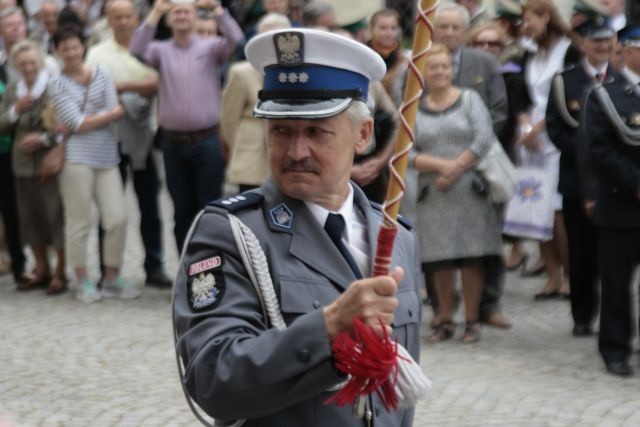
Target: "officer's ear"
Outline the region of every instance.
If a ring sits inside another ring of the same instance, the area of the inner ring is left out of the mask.
[[[356,154],[361,154],[370,144],[373,133],[373,119],[370,117],[366,117],[368,118],[363,119],[359,128],[360,129],[355,129],[357,136],[357,142],[355,148]]]

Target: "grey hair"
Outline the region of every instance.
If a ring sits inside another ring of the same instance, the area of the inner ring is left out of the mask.
[[[24,13],[22,9],[18,7],[9,7],[0,11],[0,26],[2,25],[5,18],[9,16],[11,16],[15,14],[19,14],[26,22],[26,18]]]
[[[278,28],[287,28],[291,27],[291,23],[287,16],[277,13],[272,12],[265,15],[258,21],[257,26],[257,33],[261,33]]]
[[[332,5],[318,0],[312,0],[303,7],[303,23],[306,27],[310,26],[314,26],[319,17],[326,14],[334,13],[334,9]]]
[[[12,48],[10,53],[10,57],[11,63],[15,65],[18,56],[22,53],[28,51],[34,50],[37,54],[40,61],[41,67],[44,63],[44,54],[42,50],[39,45],[35,42],[29,39],[25,39],[15,44]]]
[[[367,103],[361,100],[355,100],[345,111],[350,121],[351,125],[353,129],[357,129],[364,121],[372,116],[371,111]]]
[[[456,3],[444,3],[437,8],[435,14],[435,21],[437,22],[438,18],[442,12],[447,11],[453,11],[457,12],[462,19],[464,28],[468,29],[470,25],[470,14],[466,8]]]

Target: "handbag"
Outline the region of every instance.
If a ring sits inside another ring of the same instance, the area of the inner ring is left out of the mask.
[[[554,219],[553,199],[555,192],[554,180],[550,178],[544,169],[527,166],[515,168],[518,179],[517,190],[514,196],[506,205],[504,217],[503,234],[542,241],[552,240]]]
[[[518,181],[515,167],[508,157],[499,141],[494,137],[491,146],[486,154],[476,165],[476,169],[488,185],[489,197],[492,202],[499,204],[509,201],[514,195],[517,189]]]
[[[60,174],[64,167],[65,155],[65,142],[61,143],[56,143],[54,147],[44,156],[41,168],[41,180],[44,184],[56,178]]]
[[[489,199],[494,203],[499,204],[504,203],[511,199],[515,193],[517,184],[517,178],[514,165],[508,157],[496,136],[492,133],[493,137],[488,150],[475,166],[476,170],[485,181],[488,187]],[[465,111],[467,117],[470,117],[468,95],[468,91],[463,91],[463,103]]]

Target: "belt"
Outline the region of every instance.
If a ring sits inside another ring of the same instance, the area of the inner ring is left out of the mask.
[[[202,140],[218,133],[218,124],[208,128],[195,131],[171,131],[162,129],[162,134],[164,138],[173,143],[182,144],[188,144],[196,142]]]

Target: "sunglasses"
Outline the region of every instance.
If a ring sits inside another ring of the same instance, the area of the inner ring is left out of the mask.
[[[477,40],[472,43],[473,47],[480,48],[484,48],[488,47],[495,48],[502,47],[502,43],[500,41],[494,40]]]

